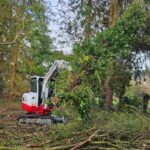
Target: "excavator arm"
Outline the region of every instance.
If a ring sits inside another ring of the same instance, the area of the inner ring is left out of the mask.
[[[49,90],[47,83],[48,85],[48,81],[53,77],[54,73],[62,69],[65,69],[70,71],[71,69],[71,68],[68,62],[67,62],[63,60],[55,60],[53,64],[45,76],[43,81],[42,92],[41,97],[43,100],[47,100],[48,98],[48,88]]]

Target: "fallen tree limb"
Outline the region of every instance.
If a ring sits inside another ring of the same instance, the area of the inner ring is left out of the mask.
[[[91,146],[83,148],[81,149],[86,150],[91,150],[95,149],[104,150],[119,150],[115,148],[110,148],[98,147],[100,146],[96,147],[89,147]]]
[[[99,129],[97,130],[87,139],[81,142],[76,144],[71,150],[76,150],[88,143],[92,141],[92,140],[95,136],[100,130]]]
[[[47,150],[59,150],[64,149],[62,150],[70,148],[76,145],[77,144],[73,144],[71,145],[63,146],[59,146],[48,148],[44,149]]]
[[[63,139],[59,138],[54,139],[59,141],[60,140],[64,142],[67,141],[72,141],[77,138],[79,139],[79,135],[83,135],[84,133],[88,133],[88,134],[92,131],[96,130],[96,127],[93,127],[87,130],[75,132],[71,135],[67,136]],[[85,135],[84,137],[80,139],[80,141],[85,140]],[[55,145],[54,144],[54,146],[55,146]]]
[[[97,144],[95,145],[102,144],[106,144],[110,146],[113,146],[114,148],[121,149],[121,147],[115,144],[111,143],[107,141],[94,141],[90,143],[93,144]]]
[[[97,127],[93,127],[87,130],[82,131],[74,133],[73,135],[77,135],[89,132],[97,129],[95,128]]]
[[[42,146],[50,143],[54,141],[53,140],[50,140],[46,141],[40,144],[40,146]]]
[[[17,138],[19,137],[17,136],[16,135],[9,132],[4,131],[0,130],[1,132],[0,133],[5,134],[12,137]]]

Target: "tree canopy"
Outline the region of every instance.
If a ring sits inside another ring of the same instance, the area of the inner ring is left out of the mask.
[[[45,5],[44,1],[16,1],[2,0],[0,3],[1,8],[0,27],[1,32],[0,47],[1,66],[0,68],[2,73],[0,79],[1,77],[1,89],[5,90],[5,92],[9,92],[10,97],[13,97],[20,88],[20,82],[25,82],[26,75],[39,74],[43,74],[45,70],[43,64],[49,64],[50,62],[49,56],[52,44],[52,41],[48,35],[49,31],[48,32],[47,18],[45,14]],[[21,94],[25,89],[22,90]]]

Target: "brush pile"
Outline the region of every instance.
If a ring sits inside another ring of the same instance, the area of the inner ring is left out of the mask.
[[[1,106],[0,113],[0,149],[17,148],[19,149],[34,148],[54,150],[60,150],[62,149],[67,150],[71,149],[74,150],[83,149],[87,150],[92,149],[96,150],[97,149],[105,150],[126,149],[139,149],[150,150],[150,116],[136,113],[128,114],[130,113],[110,112],[98,112],[97,117],[92,117],[93,119],[89,121],[83,121],[71,120],[66,124],[56,124],[49,126],[45,126],[26,124],[22,124],[18,123],[17,119],[19,115],[23,113],[21,109],[17,103],[9,104],[3,100],[3,109]]]

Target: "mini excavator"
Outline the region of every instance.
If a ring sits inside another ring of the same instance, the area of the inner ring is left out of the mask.
[[[47,73],[46,73],[45,77],[36,76],[32,76],[31,79],[30,83],[31,85],[31,89],[29,93],[24,93],[22,97],[22,103],[21,103],[23,110],[25,110],[27,113],[19,118],[19,122],[24,123],[46,124],[56,123],[60,122],[64,122],[64,118],[56,117],[53,116],[52,113],[56,106],[51,104],[50,106],[48,103],[45,103],[52,97],[53,89],[50,89],[48,85],[49,82],[53,82],[54,81],[53,79],[60,70],[65,69],[69,71],[71,70],[69,63],[63,60],[55,60],[54,62]]]

